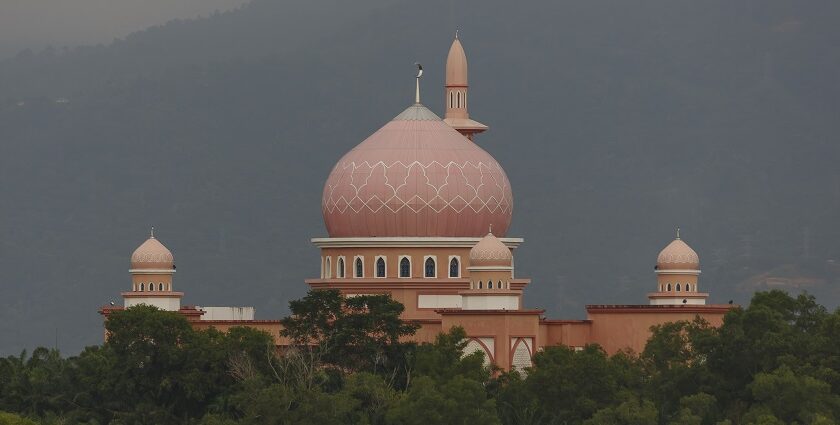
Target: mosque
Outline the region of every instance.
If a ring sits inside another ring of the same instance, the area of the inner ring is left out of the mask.
[[[456,34],[446,61],[445,112],[443,120],[420,102],[418,73],[416,102],[343,156],[333,168],[324,186],[321,208],[328,236],[311,239],[320,252],[320,276],[305,281],[312,289],[337,289],[347,296],[387,293],[406,307],[402,318],[422,325],[414,338],[419,342],[433,342],[436,335],[458,325],[464,328],[468,336],[467,352],[483,351],[486,361],[504,369],[528,367],[535,352],[547,346],[562,344],[576,349],[597,342],[608,354],[627,349],[642,352],[652,325],[700,317],[717,327],[732,305],[711,305],[699,287],[700,264],[698,254],[678,236],[658,254],[648,305],[586,305],[586,320],[546,319],[543,309],[525,308],[521,298],[531,279],[516,276],[514,251],[525,240],[507,235],[512,216],[513,202],[511,185],[501,165],[474,140],[489,127],[472,119],[468,112],[468,72],[466,54]],[[99,311],[106,318],[111,312],[143,303],[183,314],[198,329],[214,327],[223,331],[235,326],[248,326],[271,332],[279,347],[287,343],[279,336],[280,320],[255,320],[253,307],[206,307],[181,305],[184,294],[173,289],[174,256],[153,234],[131,255],[131,288],[122,294],[124,306],[105,306]]]

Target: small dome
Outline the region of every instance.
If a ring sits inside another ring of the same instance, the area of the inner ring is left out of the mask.
[[[451,46],[447,57],[446,66],[446,79],[445,84],[448,86],[468,86],[467,77],[468,73],[466,56],[463,47],[458,38],[455,38]]]
[[[172,253],[152,235],[132,253],[131,260],[131,269],[174,269],[174,258]]]
[[[656,269],[660,270],[691,269],[689,270],[699,269],[699,256],[692,248],[679,238],[673,241],[660,252],[657,259]]]
[[[484,237],[470,250],[470,266],[501,266],[508,267],[512,266],[512,254],[509,248],[491,233],[489,233]]]

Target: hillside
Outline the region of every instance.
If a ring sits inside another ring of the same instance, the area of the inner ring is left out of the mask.
[[[412,101],[414,61],[425,64],[423,102],[441,112],[443,62],[455,28],[459,28],[470,60],[471,114],[492,128],[477,141],[503,164],[513,184],[515,207],[512,234],[527,239],[517,253],[517,275],[533,277],[525,305],[545,307],[551,316],[581,318],[584,304],[641,303],[654,282],[652,268],[657,252],[669,242],[677,225],[702,258],[701,286],[718,302],[745,301],[756,288],[808,289],[831,307],[840,305],[840,119],[840,29],[840,4],[829,2],[647,2],[643,7],[618,1],[542,2],[526,6],[495,0],[480,2],[282,2],[256,0],[241,9],[197,20],[169,22],[107,45],[25,54],[0,62],[0,290],[0,355],[43,344],[73,351],[101,340],[101,320],[95,311],[128,287],[128,257],[153,225],[177,258],[176,288],[187,292],[186,303],[255,305],[261,318],[279,317],[306,289],[303,279],[318,274],[318,255],[307,239],[325,235],[319,207],[323,181],[337,159]]]

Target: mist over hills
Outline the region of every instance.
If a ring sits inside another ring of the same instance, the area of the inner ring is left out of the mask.
[[[152,227],[177,258],[176,289],[186,291],[186,305],[256,305],[259,319],[285,315],[287,301],[305,294],[305,278],[318,275],[319,255],[308,238],[326,235],[320,212],[321,188],[333,164],[347,151],[413,102],[414,61],[424,63],[423,103],[442,114],[443,65],[455,28],[459,28],[470,63],[471,115],[491,128],[476,140],[503,165],[513,185],[515,208],[511,235],[527,239],[516,253],[517,275],[531,277],[524,304],[545,309],[553,317],[582,318],[584,304],[643,303],[656,282],[651,267],[677,227],[702,258],[701,289],[711,292],[712,302],[746,301],[754,290],[773,287],[810,291],[831,308],[840,304],[840,48],[840,4],[833,2],[752,1],[739,3],[652,1],[639,6],[617,1],[512,3],[493,0],[481,2],[283,2],[256,0],[242,8],[203,19],[173,22],[134,34],[110,45],[24,54],[0,62],[0,282],[0,355],[54,342],[69,353],[101,340],[101,319],[95,310],[128,288],[128,257]]]

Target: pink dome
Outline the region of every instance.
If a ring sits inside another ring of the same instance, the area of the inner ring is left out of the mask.
[[[133,252],[130,262],[132,269],[174,269],[174,258],[170,250],[168,249],[153,236],[151,236]]]
[[[492,156],[449,126],[423,105],[415,103],[341,158],[333,169],[325,184],[322,201],[322,210],[329,237],[482,237],[491,225],[497,234],[504,236],[510,224],[513,204],[510,183],[503,169]]]
[[[675,269],[684,270],[694,270],[699,269],[699,257],[693,249],[681,239],[678,238],[674,240],[659,253],[656,266],[657,270],[671,270]]]
[[[470,250],[470,266],[497,267],[512,267],[512,254],[510,249],[490,232],[484,237]]]

